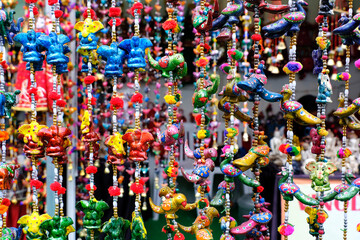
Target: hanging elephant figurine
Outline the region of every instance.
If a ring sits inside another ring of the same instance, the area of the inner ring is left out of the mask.
[[[130,227],[131,224],[130,221],[121,217],[116,217],[118,218],[112,217],[110,220],[105,223],[104,224],[101,231],[104,233],[108,234],[107,235],[104,239],[105,240],[125,240],[125,236],[126,232]]]
[[[126,153],[123,144],[126,142],[122,139],[122,135],[118,132],[117,132],[112,135],[111,135],[107,138],[106,139],[104,144],[108,147],[108,160],[107,158],[108,163],[115,164],[124,164],[126,160],[125,155],[126,157]]]
[[[61,216],[55,215],[52,219],[48,219],[43,221],[39,226],[43,231],[48,233],[47,235],[47,239],[52,240],[67,240],[70,233],[75,232],[75,230],[73,226],[72,227],[73,221],[70,217],[65,216]]]
[[[80,127],[82,136],[82,140],[85,144],[85,152],[84,157],[89,160],[90,154],[90,145],[92,145],[93,151],[93,159],[97,159],[98,158],[100,146],[98,142],[100,138],[99,134],[94,130],[94,125],[91,118],[89,111],[85,111],[83,115],[82,120]]]
[[[170,72],[172,71],[174,75],[173,76],[181,78],[185,76],[187,74],[187,64],[185,61],[183,54],[179,53],[173,54],[174,53],[169,53],[169,55],[161,58],[157,61],[152,57],[151,52],[152,51],[148,51],[148,55],[147,53],[149,63],[151,67],[162,72],[162,76],[166,78],[170,78]],[[186,69],[185,71],[174,71],[178,69],[178,68],[182,69]],[[178,76],[178,72],[182,74]]]
[[[123,135],[122,139],[127,142],[129,147],[130,147],[130,150],[128,158],[130,161],[141,162],[146,160],[147,158],[147,149],[148,151],[150,145],[154,140],[152,134],[146,131],[137,129],[130,129]]]
[[[24,148],[25,155],[29,158],[33,157],[34,156],[38,158],[41,158],[45,156],[45,145],[37,135],[37,134],[40,130],[44,128],[48,128],[48,127],[44,125],[40,125],[37,121],[33,121],[29,124],[23,124],[18,130],[18,131],[21,137],[22,136],[24,143],[25,143]]]
[[[4,108],[3,108],[5,112],[5,116],[8,118],[12,117],[11,116],[11,108],[17,104],[17,96],[22,92],[19,90],[15,90],[15,92],[14,93],[10,92],[6,92],[5,95],[5,99]],[[2,107],[0,107],[0,116],[2,116],[3,111],[1,111]],[[2,105],[2,100],[0,100],[0,105]]]
[[[4,240],[20,240],[22,235],[22,229],[21,227],[17,228],[13,227],[7,227],[2,229],[2,235],[1,239]]]
[[[342,43],[345,45],[349,46],[355,44],[360,44],[360,31],[358,27],[359,27],[360,23],[360,13],[358,13],[351,19],[344,15],[339,20],[340,26],[334,29],[333,32],[335,35],[339,35],[342,39]]]
[[[143,220],[139,212],[139,215],[136,215],[135,210],[132,214],[132,219],[130,228],[131,232],[131,240],[146,240],[147,238],[147,231],[144,224]]]
[[[67,72],[67,65],[69,61],[69,57],[64,54],[70,53],[70,49],[66,44],[70,42],[70,41],[69,37],[63,34],[58,34],[54,32],[50,32],[49,35],[42,35],[37,39],[38,45],[39,43],[42,47],[46,49],[46,61],[47,63],[56,67],[56,73],[59,74]]]
[[[318,205],[319,201],[309,196],[302,192],[298,186],[293,182],[293,178],[292,174],[291,177],[289,173],[284,167],[281,172],[277,173],[283,177],[279,180],[279,190],[285,201],[292,201],[294,197],[304,204],[310,206]],[[289,180],[290,177],[290,182]]]
[[[292,91],[289,85],[287,83],[283,88],[281,92],[283,96],[283,98],[280,103],[280,108],[283,113],[284,111],[284,118],[287,119],[293,119],[298,123],[302,125],[314,125],[319,124],[321,123],[321,119],[313,115],[307,111],[303,108],[303,105],[296,101],[290,100],[292,95]]]
[[[106,61],[104,72],[105,77],[111,78],[116,77],[121,77],[123,73],[123,64],[126,57],[126,55],[125,51],[119,48],[119,44],[117,42],[113,42],[108,46],[104,45],[100,46],[97,50],[98,55],[105,61]]]
[[[326,73],[320,72],[322,73],[318,74],[318,94],[316,100],[317,103],[330,103],[332,102],[331,97],[330,99],[332,92],[333,94],[330,78],[327,72]]]
[[[200,90],[198,85],[197,88],[192,98],[192,100],[194,108],[194,113],[198,113],[200,108],[201,108],[207,105],[207,104],[210,100],[212,96],[212,95],[216,93],[218,89],[220,81],[220,76],[215,74],[211,74],[210,79],[212,83],[212,85],[210,85],[201,89]]]
[[[6,20],[5,22],[3,18],[2,22],[4,23],[3,26],[0,27],[1,28],[0,32],[4,39],[5,38],[10,45],[13,45],[13,37],[21,31],[21,25],[24,20],[22,17],[18,18],[17,22],[15,24],[14,19],[15,10],[10,10],[9,13],[6,13]]]
[[[26,239],[29,240],[34,240],[45,239],[45,232],[40,228],[40,224],[46,220],[51,219],[51,215],[45,214],[39,215],[39,213],[38,212],[34,212],[30,215],[25,215],[21,217],[20,218],[17,223],[21,225],[19,226],[23,229],[23,233],[26,234]]]
[[[76,203],[76,208],[78,211],[82,211],[84,214],[83,223],[83,227],[87,229],[92,229],[96,230],[100,229],[102,224],[101,220],[104,215],[104,211],[108,209],[109,209],[109,207],[107,203],[103,201],[99,201],[94,198],[90,198],[89,200],[82,200]]]
[[[319,192],[327,191],[331,189],[329,179],[329,175],[336,171],[338,169],[337,168],[334,163],[330,162],[320,162],[310,161],[305,167],[306,169],[311,172],[310,174],[310,178],[312,181],[311,187],[316,191]]]
[[[213,239],[212,230],[210,229],[210,225],[212,224],[214,217],[220,218],[218,217],[220,217],[219,213],[217,209],[213,207],[209,207],[205,210],[203,215],[199,215],[193,223],[192,226],[188,227],[178,224],[179,228],[188,233],[195,234],[196,238],[196,240],[209,240]]]
[[[38,33],[31,29],[24,33],[19,33],[14,37],[14,41],[18,42],[22,45],[21,50],[23,53],[23,61],[27,62],[26,69],[30,71],[30,63],[34,64],[33,65],[34,71],[42,71],[43,60],[45,59],[45,56],[41,53],[43,50],[42,46],[38,44],[37,38],[38,39],[43,33],[38,32]]]
[[[145,38],[139,38],[138,36],[134,36],[130,39],[126,39],[122,41],[119,45],[119,49],[120,48],[126,51],[128,55],[128,59],[127,66],[131,69],[143,69],[146,67],[145,54],[145,50],[148,48],[153,46],[152,42],[149,39]]]
[[[2,162],[0,165],[0,190],[10,190],[11,188],[13,178],[17,175],[15,173],[16,169],[20,168],[20,166],[15,164],[7,163]]]
[[[88,51],[95,50],[98,48],[97,44],[99,39],[96,35],[97,32],[104,28],[103,24],[99,21],[95,21],[90,18],[87,18],[83,21],[77,22],[73,28],[79,31],[78,35],[80,42],[76,52],[78,52],[82,55],[88,55]]]
[[[321,211],[318,207],[311,207],[307,206],[305,209],[305,212],[310,216],[306,218],[309,225],[309,233],[313,236],[317,236],[320,234],[324,234],[324,230],[322,229],[320,229],[320,224],[321,225],[325,222],[328,217],[328,215],[326,211],[322,209]]]
[[[263,99],[266,101],[271,102],[277,102],[283,99],[283,95],[273,92],[272,92],[264,88],[264,85],[268,84],[267,83],[267,78],[264,71],[265,65],[264,61],[261,61],[255,73],[254,72],[250,73],[247,80],[238,82],[237,86],[241,89],[248,92],[250,96],[249,101],[255,101],[254,96],[256,94],[257,94]]]
[[[290,37],[300,31],[300,26],[304,21],[306,16],[306,12],[303,7],[308,5],[305,1],[301,0],[300,0],[296,2],[296,10],[295,12],[291,12],[285,15],[279,20],[269,25],[263,27],[262,29],[264,32],[264,36],[268,38],[273,38],[271,39],[282,37],[283,35],[290,36]]]

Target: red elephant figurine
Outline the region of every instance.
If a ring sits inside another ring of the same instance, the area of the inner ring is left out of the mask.
[[[129,130],[123,135],[122,139],[126,141],[129,144],[130,148],[129,159],[130,161],[141,162],[146,160],[147,156],[146,151],[148,150],[149,146],[154,140],[152,134],[146,131],[142,131],[138,129],[134,129],[136,130]]]

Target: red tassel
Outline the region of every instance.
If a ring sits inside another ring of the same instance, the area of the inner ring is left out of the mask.
[[[91,101],[91,105],[96,105],[96,100],[98,100],[94,97],[92,97]],[[86,98],[85,103],[86,104],[88,104],[88,98]]]
[[[40,6],[39,7],[43,8],[44,6],[44,2],[40,1],[36,3]]]
[[[91,190],[90,185],[91,184],[87,184],[85,187],[86,190],[89,191]],[[94,184],[93,188],[95,192],[97,189],[97,188]]]
[[[43,183],[41,181],[37,180],[31,180],[30,182],[30,186],[37,188],[35,189],[40,189],[43,185]]]
[[[131,98],[131,102],[134,103],[143,103],[143,97],[141,93],[138,93],[134,94]]]
[[[35,7],[34,6],[33,11],[34,16],[37,16],[39,13],[38,9],[39,8]]]
[[[2,67],[2,68],[6,70],[6,68],[7,70],[9,66],[8,65],[6,61],[5,60],[0,63],[0,64]]]
[[[1,205],[5,205],[5,206],[9,207],[11,204],[10,200],[8,198],[4,198],[1,203]]]
[[[65,107],[66,103],[66,101],[61,99],[57,101],[56,104],[57,106],[61,107]]]
[[[121,13],[121,8],[117,7],[110,7],[109,12],[109,17],[120,17]]]
[[[115,18],[116,22],[116,26],[117,26],[121,25],[122,21],[120,18]],[[113,26],[113,19],[112,19],[107,23],[111,26]]]
[[[134,3],[130,10],[131,10],[132,15],[134,16],[135,10],[139,10],[143,9],[143,4],[139,2],[135,2],[137,3]],[[137,13],[140,14],[142,13]]]
[[[94,10],[92,9],[90,10],[91,18],[91,19],[95,20],[96,18],[96,14]],[[85,18],[89,17],[88,16],[88,12],[86,11],[88,10],[84,11],[83,16]]]
[[[253,34],[251,37],[252,40],[255,41],[260,41],[262,38],[260,34]]]
[[[172,19],[169,19],[165,21],[162,25],[163,29],[166,30],[170,30],[174,29],[177,25],[177,22],[176,21]]]
[[[202,57],[204,58],[200,58],[200,59],[196,61],[196,65],[199,67],[205,67],[208,63],[209,62],[208,58]]]
[[[114,97],[110,100],[110,104],[114,106],[116,109],[123,108],[124,103],[122,99],[118,97]]]
[[[264,188],[263,186],[258,186],[257,189],[257,193],[259,193],[263,192]]]
[[[59,10],[55,10],[54,14],[55,12],[55,17],[58,18],[59,18],[63,15],[63,11]]]
[[[60,183],[59,182],[55,182],[50,185],[50,189],[53,191],[57,191],[62,187]]]
[[[201,114],[197,114],[195,117],[196,124],[199,126],[201,125],[201,116],[202,118]]]
[[[49,93],[48,97],[52,100],[54,100],[52,101],[56,100],[60,99],[60,95],[56,92],[53,91]]]
[[[61,187],[58,191],[58,195],[62,195],[66,193],[66,188],[65,187]]]
[[[323,20],[324,16],[322,15],[318,15],[315,19],[315,20],[318,24],[323,23]]]
[[[38,2],[36,1],[38,0],[25,0],[25,2],[29,4],[34,3]]]
[[[86,173],[89,174],[96,174],[97,172],[97,167],[93,166],[88,166],[86,169]]]
[[[94,76],[90,75],[91,76],[86,76],[84,79],[84,83],[87,85],[89,85],[93,83],[96,79]]]
[[[140,194],[144,192],[144,190],[143,186],[140,182],[138,183],[134,182],[136,183],[132,183],[130,189],[136,194]]]
[[[59,2],[58,0],[48,0],[48,4],[51,6]]]
[[[121,194],[120,188],[118,187],[110,186],[108,189],[108,191],[111,197],[118,196]]]
[[[184,240],[185,238],[183,234],[179,232],[174,235],[174,240]]]

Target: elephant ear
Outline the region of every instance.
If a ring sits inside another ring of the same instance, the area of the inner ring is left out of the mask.
[[[326,165],[326,169],[325,171],[329,174],[331,174],[337,170],[337,168],[333,162],[327,162]]]
[[[97,211],[101,211],[109,209],[109,207],[107,203],[103,201],[98,201],[96,204],[95,210]]]
[[[41,222],[49,219],[53,219],[52,218],[49,214],[43,214],[39,216],[39,219]]]
[[[307,163],[305,167],[308,171],[313,172],[315,169],[316,171],[316,165],[317,165],[315,161],[310,161],[312,162]]]
[[[77,31],[82,31],[82,30],[84,26],[84,21],[79,21],[81,22],[77,22],[74,27],[74,29],[79,30]]]
[[[19,219],[17,223],[21,225],[26,225],[27,222],[30,217],[29,215],[25,215],[23,216]]]
[[[40,229],[49,230],[50,230],[55,227],[54,224],[54,223],[52,219],[48,219],[44,221],[39,225]]]
[[[99,21],[94,21],[93,24],[94,28],[93,26],[92,32],[95,33],[104,28],[103,24]]]
[[[82,211],[89,208],[90,204],[88,201],[82,200],[76,204],[76,209],[80,211]]]
[[[73,232],[75,232],[75,228],[71,225],[67,227],[66,230],[66,235],[68,235]]]

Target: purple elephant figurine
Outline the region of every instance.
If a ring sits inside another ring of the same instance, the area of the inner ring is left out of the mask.
[[[321,148],[322,150],[321,141],[321,137],[318,133],[317,129],[316,128],[312,128],[310,132],[310,136],[312,140],[312,145],[311,152],[314,154],[321,154]]]

